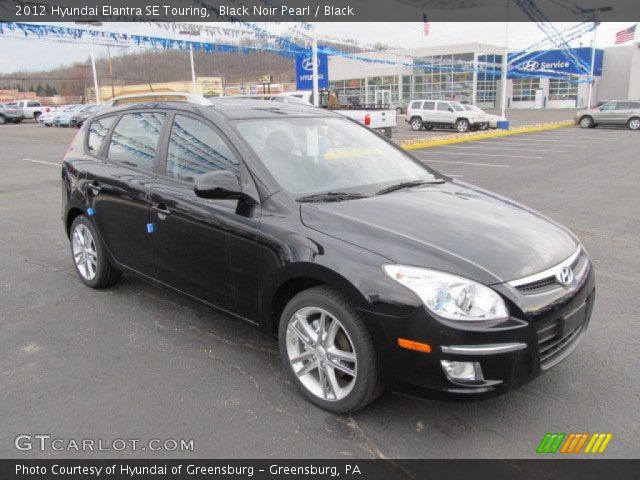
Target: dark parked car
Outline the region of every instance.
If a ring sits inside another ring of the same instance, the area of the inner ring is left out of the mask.
[[[5,104],[0,104],[0,125],[3,125],[8,122],[15,123],[20,123],[24,118],[24,114],[22,110],[10,106]]]
[[[85,105],[82,109],[77,112],[72,114],[69,121],[70,126],[81,127],[84,122],[92,115],[102,107],[99,105]]]
[[[62,166],[63,220],[80,280],[94,289],[112,286],[124,271],[179,291],[277,335],[284,366],[294,383],[311,402],[334,413],[357,410],[375,399],[384,389],[449,398],[479,398],[510,391],[561,361],[576,347],[587,327],[594,301],[594,274],[587,254],[575,235],[540,214],[503,197],[447,177],[426,166],[405,151],[358,123],[326,110],[298,105],[246,100],[238,103],[221,102],[208,106],[171,102],[129,105],[103,109],[83,127],[70,146]]]

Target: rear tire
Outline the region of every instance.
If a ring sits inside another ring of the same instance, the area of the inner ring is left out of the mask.
[[[418,131],[422,129],[423,125],[422,119],[419,117],[413,117],[410,122],[412,130],[414,131]]]
[[[586,115],[582,117],[581,117],[579,121],[579,124],[581,128],[593,128],[595,125],[593,118],[590,116]]]
[[[39,117],[40,119],[41,114],[40,112],[36,112],[35,114],[34,112],[34,119],[37,124],[38,122]]]
[[[369,333],[357,312],[343,296],[327,286],[320,286],[301,292],[288,302],[282,313],[279,326],[279,347],[284,366],[293,382],[310,402],[323,409],[335,413],[347,413],[361,409],[376,399],[382,392],[376,352]]]
[[[627,126],[632,130],[640,130],[640,117],[633,117],[628,121]]]
[[[100,238],[96,229],[90,220],[84,215],[79,215],[72,224],[70,231],[70,245],[72,257],[78,275],[85,285],[97,289],[109,287],[115,284],[119,279],[122,272],[112,265],[106,253],[106,249]]]
[[[6,122],[6,118],[2,115],[0,115],[0,125],[4,125]]]

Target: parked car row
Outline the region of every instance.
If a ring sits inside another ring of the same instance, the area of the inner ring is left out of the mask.
[[[55,111],[49,112],[42,115],[38,118],[38,122],[48,127],[54,126],[61,127],[80,127],[89,116],[97,111],[102,106],[98,105],[77,104],[75,105],[69,105],[62,107]]]

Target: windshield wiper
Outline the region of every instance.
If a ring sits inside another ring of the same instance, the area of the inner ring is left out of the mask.
[[[387,187],[376,192],[376,195],[380,195],[393,192],[401,189],[413,187],[422,185],[435,184],[441,184],[445,181],[441,179],[435,179],[433,180],[419,180],[407,181],[403,182]]]
[[[349,192],[335,192],[331,191],[322,193],[309,195],[297,198],[296,200],[299,202],[319,202],[338,201],[356,199],[362,198],[366,198],[367,196],[359,193]]]

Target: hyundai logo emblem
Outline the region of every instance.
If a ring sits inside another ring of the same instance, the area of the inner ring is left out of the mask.
[[[528,71],[534,71],[538,70],[540,66],[539,62],[538,62],[534,60],[528,60],[518,65],[518,68]]]
[[[563,267],[556,275],[556,279],[560,285],[564,286],[568,286],[572,283],[574,279],[574,275],[572,269],[569,267]]]
[[[313,69],[313,62],[312,57],[305,57],[302,61],[301,65],[302,69],[308,71],[312,71]],[[320,66],[320,60],[318,57],[318,69]]]

